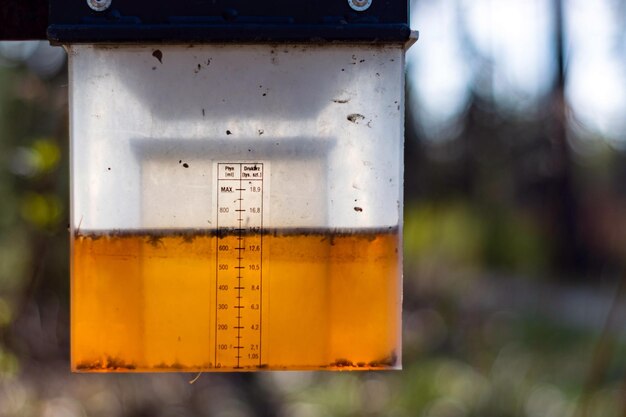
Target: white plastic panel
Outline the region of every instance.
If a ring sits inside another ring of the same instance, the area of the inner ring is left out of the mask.
[[[259,162],[267,165],[264,227],[367,228],[393,227],[399,225],[402,204],[403,94],[404,53],[400,46],[273,46],[269,45],[139,46],[112,47],[76,45],[69,47],[71,87],[72,203],[72,226],[84,230],[186,228],[211,228],[216,218],[216,171],[219,162]]]

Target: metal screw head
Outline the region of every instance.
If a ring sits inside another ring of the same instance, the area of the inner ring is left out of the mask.
[[[371,5],[372,4],[372,0],[348,0],[348,3],[353,10],[358,11],[364,11],[368,9]]]
[[[87,0],[87,3],[89,7],[93,10],[98,12],[103,11],[109,8],[112,2],[112,0]]]

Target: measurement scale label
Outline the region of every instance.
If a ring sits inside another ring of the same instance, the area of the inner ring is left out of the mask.
[[[240,369],[262,366],[262,307],[263,239],[262,235],[263,223],[264,163],[233,162],[235,163],[217,163],[217,194],[216,203],[218,239],[216,245],[215,355],[215,367]]]

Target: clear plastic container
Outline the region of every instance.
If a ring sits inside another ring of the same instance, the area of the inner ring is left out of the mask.
[[[395,369],[401,366],[401,240],[404,66],[403,46],[341,45],[298,45],[106,46],[76,45],[69,47],[71,129],[72,209],[71,221],[72,249],[72,369],[76,371],[219,371],[271,369]]]

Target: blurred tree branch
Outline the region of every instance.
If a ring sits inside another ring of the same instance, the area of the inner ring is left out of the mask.
[[[567,136],[567,105],[565,94],[567,72],[564,54],[564,25],[563,0],[553,0],[554,54],[556,62],[555,78],[551,94],[551,120],[549,133],[552,146],[552,167],[553,171],[551,195],[549,197],[556,246],[556,264],[562,272],[579,271],[584,265],[584,252],[581,247],[580,230],[578,219],[579,205],[574,189],[572,174],[572,164]]]
[[[589,401],[598,388],[601,386],[609,369],[617,347],[615,335],[616,327],[618,325],[619,311],[626,295],[626,270],[624,270],[621,275],[616,291],[601,332],[595,344],[586,377],[583,383],[580,398],[574,416],[583,417],[589,417]],[[626,416],[626,400],[623,404],[622,416]]]

